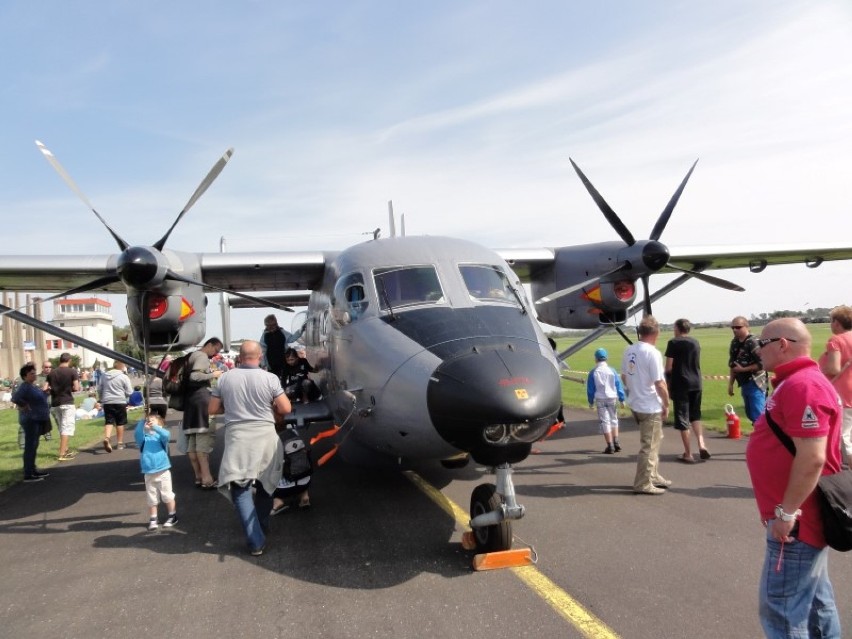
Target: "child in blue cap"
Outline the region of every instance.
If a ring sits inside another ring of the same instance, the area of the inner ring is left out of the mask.
[[[158,518],[158,508],[160,500],[168,507],[168,517],[163,525],[170,528],[178,523],[175,495],[172,488],[171,467],[169,455],[169,446],[170,432],[163,427],[163,419],[158,414],[150,414],[144,419],[140,419],[135,428],[135,439],[140,452],[140,463],[144,478],[150,517],[148,527],[148,531],[156,531],[159,525]]]
[[[606,441],[606,447],[603,451],[604,454],[612,454],[621,450],[618,438],[618,419],[616,401],[623,403],[625,398],[624,390],[620,379],[617,373],[607,362],[607,351],[603,348],[598,348],[594,354],[596,365],[589,373],[587,383],[587,397],[590,408],[596,407],[601,431]]]

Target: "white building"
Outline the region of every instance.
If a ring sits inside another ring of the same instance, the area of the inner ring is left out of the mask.
[[[49,323],[97,344],[113,350],[113,321],[110,302],[97,298],[68,298],[55,300],[53,318]],[[96,360],[111,366],[113,360],[86,349],[72,342],[51,336],[44,335],[47,358],[57,357],[64,352],[80,356],[80,368],[91,368]]]

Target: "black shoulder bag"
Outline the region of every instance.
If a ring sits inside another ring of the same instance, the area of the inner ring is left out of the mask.
[[[841,552],[852,550],[852,471],[844,470],[832,475],[821,475],[816,491],[821,508],[824,535],[827,543],[830,547]],[[766,410],[765,415],[768,423],[774,433],[789,452],[795,457],[796,449],[791,437],[785,433]]]

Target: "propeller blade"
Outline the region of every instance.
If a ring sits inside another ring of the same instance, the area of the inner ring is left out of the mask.
[[[97,211],[52,153],[42,142],[36,140],[35,143],[43,155],[60,176],[72,190],[96,216],[114,238],[122,251],[129,247],[129,244],[117,234]]]
[[[607,203],[572,159],[568,158],[589,193],[609,223],[628,246],[632,246],[636,241],[630,232],[614,211]]]
[[[689,275],[704,282],[727,290],[739,292],[745,292],[744,288],[732,282],[713,276],[708,275],[701,272],[680,268],[668,263],[665,267],[673,270]]]
[[[254,296],[228,289],[219,287],[183,276],[171,270],[167,270],[166,279],[177,281],[202,287],[206,289],[227,293],[230,295],[258,303],[262,306],[275,308],[287,312],[295,312],[292,308],[278,304],[277,302],[263,298]]]
[[[666,226],[677,203],[698,161],[697,158],[683,180],[658,219],[650,235],[650,239],[655,241],[659,239]]]
[[[613,327],[629,345],[633,344],[632,340],[627,336],[620,326],[613,324]]]
[[[622,264],[616,268],[567,288],[557,291],[538,299],[533,303],[536,305],[544,304],[553,301],[583,288],[589,285],[597,282],[603,278],[629,268],[628,264]]]
[[[643,316],[652,315],[651,302],[650,290],[649,285],[649,276],[644,274],[641,278],[643,284],[644,296],[644,301],[643,303],[644,307]]]
[[[120,281],[119,275],[110,275],[102,277],[79,286],[51,296],[44,299],[43,302],[50,301],[75,294],[92,290]]]
[[[47,302],[74,294],[91,290],[119,281],[118,276],[105,276],[75,288],[70,289],[43,299],[42,302]],[[14,312],[18,312],[26,309],[28,305],[24,305],[16,309],[4,307],[9,309],[1,312],[0,316]]]
[[[142,338],[143,360],[146,364],[146,382],[144,390],[144,400],[146,408],[150,406],[149,399],[149,392],[151,376],[148,372],[147,366],[149,361],[149,356],[150,316],[148,299],[149,297],[149,291],[144,291],[141,296],[142,322]]]
[[[182,218],[204,193],[218,176],[233,154],[233,148],[229,148],[211,169],[207,175],[202,181],[174,222],[162,238],[153,245],[156,249],[161,251],[171,233]]]
[[[142,370],[147,370],[144,363],[123,353],[113,350],[56,326],[22,313],[0,303],[0,315],[7,315],[12,319],[54,336],[67,340],[101,355],[124,362],[129,366]]]

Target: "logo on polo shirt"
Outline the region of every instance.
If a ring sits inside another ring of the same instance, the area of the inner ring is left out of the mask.
[[[808,405],[806,407],[802,416],[802,420],[801,424],[802,428],[808,429],[817,428],[819,425],[817,418],[812,408]]]

